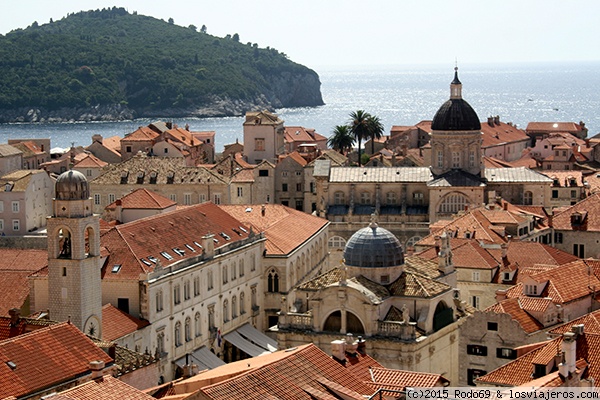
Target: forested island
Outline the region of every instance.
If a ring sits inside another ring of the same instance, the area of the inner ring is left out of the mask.
[[[0,37],[0,122],[40,122],[121,120],[142,117],[196,117],[241,115],[249,109],[312,106],[323,105],[319,77],[315,71],[291,61],[284,53],[272,48],[261,48],[255,43],[241,43],[238,33],[221,38],[207,34],[205,26],[178,27],[172,19],[163,20],[128,12],[123,8],[112,8],[71,14],[63,19],[42,24],[35,22],[25,29],[18,29]]]

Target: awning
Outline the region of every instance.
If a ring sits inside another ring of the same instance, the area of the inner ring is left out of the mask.
[[[227,364],[219,358],[209,350],[207,346],[203,346],[191,353],[190,356],[190,362],[199,366],[199,370],[212,369]],[[183,367],[187,361],[185,356],[175,361],[178,366]]]
[[[254,344],[268,351],[273,352],[278,350],[278,345],[276,341],[258,330],[251,325],[252,324],[247,323],[237,329],[239,333]]]
[[[231,332],[224,335],[223,338],[224,339],[238,348],[247,354],[252,357],[270,353],[270,351],[256,345],[251,342],[243,337],[237,330]]]

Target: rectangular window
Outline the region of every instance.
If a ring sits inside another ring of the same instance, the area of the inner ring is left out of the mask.
[[[169,194],[169,199],[172,201],[176,202],[177,200],[177,195],[175,194]]]
[[[115,195],[113,194],[108,194],[108,198],[109,204],[114,202],[115,200]]]
[[[474,355],[483,356],[487,356],[487,348],[486,346],[478,345],[467,345],[467,354]]]
[[[180,287],[179,285],[175,285],[174,288],[174,303],[175,305],[180,304],[181,300],[180,293]]]
[[[469,165],[470,167],[474,167],[475,165],[475,153],[472,149],[470,152],[469,150]]]
[[[310,191],[312,194],[316,194],[316,186],[315,182],[310,182]]]
[[[282,183],[282,190],[283,192],[287,192],[288,190],[288,184],[286,183]]]
[[[238,187],[237,190],[237,196],[239,197],[243,197],[243,189],[242,187]]]
[[[578,257],[580,258],[584,258],[585,254],[585,248],[584,244],[573,244],[573,254]]]
[[[554,199],[558,198],[558,190],[552,190],[552,198]]]
[[[19,201],[13,201],[12,204],[12,212],[14,213],[18,213],[20,209],[20,206]]]
[[[301,176],[302,175],[302,171],[296,171],[295,174],[297,176]]]
[[[301,192],[302,190],[302,183],[297,183],[296,186],[296,190],[297,192]]]
[[[202,203],[206,202],[206,195],[204,194],[200,194],[200,203]]]
[[[439,151],[437,153],[437,164],[438,168],[442,168],[443,166],[443,152]]]
[[[480,297],[478,296],[473,296],[471,297],[472,305],[473,307],[478,308],[479,308],[480,302]]]
[[[255,138],[255,151],[265,151],[265,139],[263,138]]]
[[[90,169],[86,169],[86,175],[87,177],[91,177],[92,175],[92,170]]]
[[[575,198],[577,197],[577,193],[576,190],[572,190],[571,193],[571,198]]]
[[[200,279],[199,277],[195,277],[194,280],[194,297],[195,297],[200,295]]]
[[[475,380],[481,376],[487,374],[487,371],[476,369],[469,369],[467,370],[468,380],[468,385],[471,386],[475,386]]]
[[[184,205],[191,205],[192,203],[192,195],[189,193],[185,193],[184,196]]]
[[[2,219],[0,219],[0,231],[4,231],[4,220]]]
[[[127,298],[118,298],[118,304],[117,308],[122,311],[126,313],[129,313],[129,299]]]
[[[96,205],[100,205],[101,199],[100,194],[94,194],[94,204]]]
[[[481,281],[480,280],[480,272],[478,271],[473,271],[472,274],[472,281],[477,282]]]
[[[0,201],[0,212],[4,212],[4,205],[3,201]]]
[[[132,147],[130,146],[126,146],[126,151],[127,153],[131,153],[132,151]]]
[[[161,291],[157,291],[156,296],[156,311],[159,312],[163,310],[163,294],[162,289]]]
[[[452,167],[455,168],[460,168],[460,153],[455,151],[456,152],[452,152]]]
[[[269,170],[264,169],[260,169],[262,170],[259,170],[259,177],[268,177],[269,175]]]
[[[213,197],[213,200],[214,204],[218,205],[221,204],[221,195],[219,193],[215,193]]]
[[[184,300],[189,300],[191,296],[190,293],[190,285],[189,281],[185,281],[187,282],[184,282]]]
[[[487,330],[492,331],[498,331],[498,323],[496,322],[487,322]]]
[[[296,205],[295,209],[299,211],[303,211],[303,200],[296,200]]]
[[[510,359],[516,359],[517,357],[517,353],[514,349],[506,348],[497,348],[496,354],[497,358]]]
[[[213,289],[213,275],[212,271],[208,271],[207,274],[207,290],[209,290]]]
[[[17,220],[13,220],[13,231],[19,231],[20,229],[20,220],[16,219]]]
[[[555,243],[563,243],[563,233],[561,232],[555,232],[554,235],[554,239]]]

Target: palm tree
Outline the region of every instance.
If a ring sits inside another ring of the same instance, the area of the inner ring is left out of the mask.
[[[350,113],[349,129],[352,134],[356,139],[358,143],[358,161],[359,167],[361,164],[361,146],[362,140],[369,137],[369,131],[368,120],[371,115],[363,110],[358,110]]]
[[[332,148],[342,154],[344,154],[348,151],[351,150],[354,144],[355,140],[347,125],[339,125],[334,128],[333,133],[329,138],[327,144]]]
[[[371,141],[371,155],[375,154],[374,153],[374,144],[375,140],[380,139],[383,135],[384,131],[384,127],[380,120],[378,116],[373,115],[369,115],[367,122],[369,133],[369,137]]]

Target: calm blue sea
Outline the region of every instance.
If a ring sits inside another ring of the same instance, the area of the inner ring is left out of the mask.
[[[569,64],[544,64],[468,65],[460,66],[459,77],[463,85],[463,97],[471,104],[482,121],[491,115],[499,115],[502,121],[515,123],[524,129],[529,121],[584,121],[588,127],[590,137],[600,132],[600,62]],[[317,70],[321,79],[323,97],[326,105],[314,108],[281,109],[277,111],[287,126],[299,125],[310,128],[325,136],[329,136],[335,126],[347,122],[349,112],[362,109],[379,116],[388,132],[392,125],[412,125],[422,120],[432,119],[439,106],[449,98],[449,85],[453,78],[453,65],[443,66],[423,66],[323,68]],[[0,143],[6,143],[9,138],[51,138],[53,147],[68,147],[72,144],[84,146],[90,145],[92,134],[100,134],[106,137],[117,135],[122,136],[161,117],[108,123],[12,124],[0,124]],[[193,131],[215,130],[217,134],[217,152],[222,151],[223,145],[242,138],[242,117],[182,119],[174,120],[182,127],[187,123]]]

